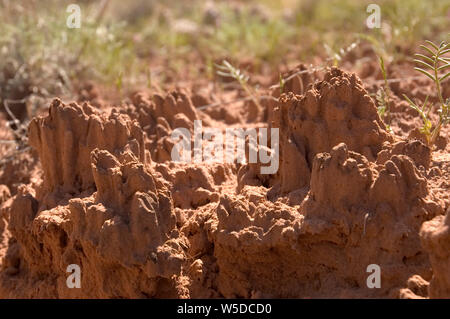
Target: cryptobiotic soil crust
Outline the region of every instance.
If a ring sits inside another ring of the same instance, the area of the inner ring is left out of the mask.
[[[167,94],[136,93],[130,102],[116,108],[80,103],[66,104],[57,99],[51,103],[48,113],[31,121],[28,136],[36,162],[18,184],[6,175],[19,172],[21,163],[33,163],[31,159],[11,163],[0,186],[0,298],[208,298],[213,297],[238,298],[450,298],[450,218],[448,129],[442,130],[440,148],[431,151],[413,131],[408,108],[398,99],[393,100],[392,133],[388,132],[361,80],[354,74],[333,67],[319,77],[306,73],[286,83],[285,94],[272,93],[278,99],[264,104],[264,110],[249,107],[256,122],[246,121],[245,127],[279,128],[279,170],[274,174],[262,175],[258,163],[176,163],[171,160],[171,151],[175,143],[171,136],[173,130],[181,127],[193,131],[193,122],[200,119],[205,127],[225,128],[240,124],[234,110],[197,110],[195,101],[209,99],[178,90]],[[81,270],[81,288],[70,289],[66,284],[69,264],[79,265]],[[381,288],[369,288],[367,267],[372,264],[380,266]]]

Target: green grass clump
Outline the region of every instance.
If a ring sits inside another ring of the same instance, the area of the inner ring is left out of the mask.
[[[423,121],[423,126],[420,131],[426,136],[429,145],[434,145],[442,127],[450,122],[450,99],[443,100],[441,85],[443,81],[449,77],[450,77],[450,71],[446,70],[450,68],[450,58],[444,56],[450,52],[450,44],[443,41],[438,45],[428,40],[425,42],[430,46],[422,45],[419,46],[425,51],[424,54],[419,53],[415,54],[416,59],[413,60],[420,66],[415,67],[415,70],[423,74],[433,81],[435,87],[439,105],[438,107],[439,121],[433,126],[429,118],[429,114],[432,106],[427,106],[427,100],[425,100],[424,104],[420,107],[404,94],[410,106],[419,113]]]
[[[133,49],[131,36],[126,32],[126,24],[122,22],[103,24],[96,20],[94,5],[82,5],[82,27],[78,29],[69,29],[66,25],[67,12],[65,6],[56,1],[36,2],[31,1],[21,4],[10,2],[0,5],[0,62],[0,71],[5,76],[0,76],[0,99],[29,99],[72,96],[77,83],[82,83],[88,80],[92,80],[105,85],[114,85],[120,75],[126,72],[137,72],[136,54]]]

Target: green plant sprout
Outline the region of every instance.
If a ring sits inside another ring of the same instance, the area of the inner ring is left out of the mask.
[[[421,67],[414,67],[415,70],[423,74],[432,80],[436,88],[437,96],[439,100],[439,107],[438,111],[439,117],[439,121],[433,126],[429,118],[429,115],[432,105],[427,108],[426,104],[427,98],[422,107],[420,107],[404,94],[405,99],[408,101],[409,105],[419,113],[422,118],[423,124],[421,131],[425,136],[429,145],[434,145],[442,127],[450,122],[450,99],[444,100],[442,93],[441,86],[443,81],[450,76],[450,72],[444,73],[440,73],[450,67],[450,58],[444,56],[445,54],[450,52],[450,44],[443,41],[438,45],[437,45],[431,41],[426,40],[426,42],[430,47],[423,45],[419,45],[428,54],[415,54],[416,59],[413,60]]]
[[[328,62],[332,62],[332,65],[338,67],[343,58],[352,51],[358,46],[360,42],[358,38],[357,40],[353,42],[348,46],[344,48],[340,48],[338,52],[334,51],[329,45],[325,43],[323,46],[328,56],[327,60]]]
[[[147,68],[146,71],[146,75],[147,89],[149,89],[149,91],[152,87],[152,73],[150,68]]]
[[[245,75],[240,69],[233,66],[232,64],[225,60],[224,59],[221,65],[216,65],[217,70],[217,74],[224,77],[230,77],[236,80],[255,104],[261,111],[263,109],[259,101],[258,95],[255,89],[248,84],[249,76]]]
[[[387,79],[387,75],[384,63],[384,59],[380,56],[379,61],[380,59],[380,66],[382,73],[384,81],[384,86],[379,88],[375,96],[378,104],[378,112],[380,116],[385,123],[388,130],[390,132],[392,131],[390,125],[390,105],[389,107],[390,99],[390,90],[389,85]]]
[[[286,80],[281,76],[283,75],[279,74],[279,83],[280,91],[280,95],[284,93],[284,89],[286,82]]]

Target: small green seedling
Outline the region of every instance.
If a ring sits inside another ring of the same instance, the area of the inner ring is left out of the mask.
[[[245,75],[240,69],[233,66],[232,64],[225,60],[224,59],[221,65],[216,65],[217,70],[218,68],[217,74],[224,77],[230,77],[236,80],[244,90],[251,98],[257,107],[261,110],[263,109],[259,101],[259,98],[255,89],[248,84],[249,76]]]
[[[431,141],[430,138],[433,134],[432,129],[432,123],[430,119],[429,120],[429,115],[432,108],[432,104],[431,103],[427,105],[428,97],[428,95],[426,98],[422,106],[420,107],[409,99],[406,95],[404,95],[410,106],[418,112],[422,120],[423,124],[424,125],[420,128],[420,132],[424,134],[427,139],[429,145]]]
[[[390,99],[390,90],[387,78],[387,74],[384,63],[384,59],[380,55],[380,66],[382,73],[384,81],[384,86],[380,87],[375,96],[378,104],[378,112],[381,118],[385,122],[387,130],[391,133],[390,120],[390,105],[389,107]]]
[[[450,99],[444,100],[442,93],[441,86],[444,80],[450,76],[450,71],[446,71],[450,66],[450,58],[444,56],[450,52],[450,43],[442,42],[438,45],[428,40],[426,42],[430,47],[423,45],[419,45],[427,54],[415,54],[416,59],[413,60],[421,67],[415,67],[414,69],[423,74],[432,80],[436,88],[437,95],[439,100],[439,107],[438,111],[439,117],[439,121],[433,126],[429,118],[429,114],[432,106],[427,107],[427,98],[422,107],[420,107],[404,94],[404,97],[412,108],[419,112],[423,122],[423,126],[420,131],[426,136],[427,141],[430,146],[434,145],[442,127],[450,122]]]
[[[327,61],[332,63],[332,66],[338,67],[343,58],[352,51],[359,45],[360,41],[358,38],[357,40],[353,42],[348,46],[344,48],[339,49],[339,51],[335,51],[327,44],[326,43],[323,45],[326,52],[328,56]]]
[[[284,89],[286,82],[286,80],[281,76],[283,75],[279,74],[279,83],[280,91],[280,95],[284,93]]]
[[[149,91],[152,87],[152,73],[150,68],[147,68],[146,71],[146,75],[147,89],[149,89]]]

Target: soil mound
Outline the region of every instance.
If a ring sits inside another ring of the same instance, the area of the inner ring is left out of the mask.
[[[390,142],[394,140],[385,130],[384,125],[380,119],[373,101],[363,87],[361,81],[354,75],[334,68],[325,74],[324,80],[316,83],[303,95],[287,94],[280,96],[280,106],[275,109],[272,127],[280,127],[280,166],[281,192],[287,192],[308,185],[314,156],[321,152],[328,152],[336,145],[342,142],[346,144],[349,149],[363,154],[370,160],[375,159],[384,142]]]
[[[67,193],[86,190],[94,186],[94,180],[91,168],[91,152],[96,148],[109,151],[118,156],[122,156],[125,150],[129,150],[133,154],[141,161],[145,162],[144,134],[138,124],[113,109],[109,115],[97,111],[86,103],[80,106],[74,103],[66,105],[57,99],[50,105],[48,117],[35,118],[29,125],[29,144],[38,151],[44,175],[44,188],[49,192],[59,187],[61,191]]]
[[[446,216],[441,215],[434,218],[434,219],[423,224],[422,228],[420,233],[423,245],[430,256],[431,263],[433,268],[433,277],[430,282],[429,292],[430,298],[450,298],[450,228],[450,209],[448,209]]]
[[[348,150],[347,146],[342,143],[333,148],[330,153],[318,153],[314,160],[311,175],[311,188],[300,206],[293,208],[279,202],[267,202],[263,189],[245,188],[241,197],[222,197],[217,210],[218,223],[212,223],[212,236],[219,268],[228,270],[219,273],[219,291],[226,297],[312,297],[398,296],[398,288],[414,273],[429,278],[429,263],[426,254],[420,246],[419,230],[423,222],[442,212],[440,207],[428,198],[426,182],[409,157],[402,155],[394,155],[383,165],[379,167],[370,162],[362,155]],[[367,266],[374,263],[382,268],[382,289],[369,289],[366,284]]]
[[[59,99],[52,102],[47,116],[34,119],[29,126],[29,144],[38,152],[43,176],[26,185],[19,186],[11,198],[7,187],[0,188],[0,297],[61,298],[131,298],[164,297],[179,298],[240,297],[244,298],[281,297],[397,297],[406,298],[449,297],[449,213],[443,217],[448,205],[441,179],[445,174],[445,154],[438,157],[420,141],[396,138],[386,131],[373,102],[356,75],[334,68],[298,95],[289,92],[280,96],[267,125],[280,131],[279,171],[271,175],[261,175],[254,164],[216,163],[178,163],[170,161],[171,131],[182,126],[192,132],[194,120],[202,120],[205,127],[217,127],[223,130],[225,126],[194,107],[190,97],[181,91],[150,97],[143,93],[135,94],[130,103],[114,108],[102,107],[101,111],[87,104],[64,104]],[[81,289],[70,289],[66,283],[69,265],[78,265],[81,270]],[[373,265],[380,268],[381,288],[369,288],[367,280]],[[299,90],[299,81],[291,89]],[[262,123],[250,123],[257,128]]]

